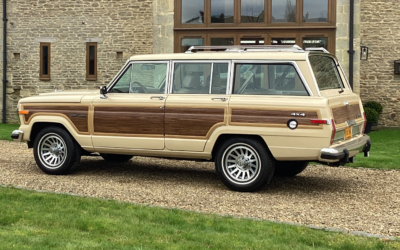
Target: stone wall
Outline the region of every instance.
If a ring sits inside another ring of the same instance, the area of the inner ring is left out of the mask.
[[[7,122],[16,122],[16,108],[18,99],[44,92],[53,91],[55,87],[64,90],[97,88],[108,83],[131,55],[153,53],[153,0],[87,0],[83,1],[65,0],[55,0],[51,1],[43,0],[14,0],[8,2],[8,29],[7,41],[8,73],[9,71],[7,90]],[[39,81],[39,57],[40,49],[39,45],[41,41],[51,41],[51,81]],[[96,81],[86,81],[86,44],[90,41],[98,41],[98,77]]]
[[[347,52],[349,49],[349,31],[350,9],[349,0],[337,0],[337,18],[336,43],[336,49],[335,54],[343,68],[347,77],[349,77],[349,53]],[[360,92],[360,26],[360,0],[354,0],[354,40],[353,44],[355,52],[354,56],[353,65],[353,91],[359,94]]]
[[[174,0],[154,0],[153,5],[153,53],[174,53]]]
[[[363,101],[374,100],[379,102],[384,106],[383,113],[380,117],[379,125],[388,126],[400,126],[400,75],[394,75],[394,60],[400,60],[400,31],[399,27],[400,17],[400,9],[398,5],[400,1],[396,0],[370,0],[361,2],[361,45],[369,46],[369,56],[367,61],[361,60],[361,89],[360,93]]]

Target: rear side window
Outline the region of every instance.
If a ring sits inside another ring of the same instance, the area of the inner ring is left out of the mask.
[[[283,64],[243,63],[237,63],[235,66],[235,79],[233,89],[233,94],[254,95],[284,95],[305,96],[309,95],[295,68],[292,64],[288,64],[282,63]]]
[[[317,82],[319,89],[322,90],[344,88],[344,86],[339,74],[336,64],[333,58],[327,56],[317,55],[310,55],[309,60]]]

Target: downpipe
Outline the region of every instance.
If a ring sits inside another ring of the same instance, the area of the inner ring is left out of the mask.
[[[6,0],[3,0],[3,101],[2,105],[3,109],[2,116],[2,123],[6,123],[6,109],[7,111],[6,104],[6,91],[7,79],[6,75],[7,71],[7,20],[7,11],[6,13],[7,7]]]

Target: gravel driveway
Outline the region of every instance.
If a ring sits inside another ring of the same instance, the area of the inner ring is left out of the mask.
[[[228,190],[218,179],[212,163],[168,160],[140,157],[134,157],[129,163],[119,164],[106,163],[99,157],[83,157],[80,168],[69,176],[53,176],[44,174],[35,164],[32,150],[27,148],[26,144],[4,141],[0,141],[0,184],[33,189],[69,193],[133,202],[198,211],[248,217],[326,227],[333,227],[353,231],[361,231],[389,236],[400,236],[400,171],[389,171],[311,166],[296,178],[275,178],[269,187],[255,193],[241,193]]]

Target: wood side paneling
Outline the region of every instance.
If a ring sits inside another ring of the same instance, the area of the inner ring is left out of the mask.
[[[349,106],[345,106],[334,108],[332,110],[333,115],[335,123],[336,124],[340,124],[345,122],[349,120],[353,120],[361,118],[362,116],[359,104],[354,104]]]
[[[94,133],[128,134],[132,135],[136,134],[141,135],[164,135],[164,109],[157,106],[153,107],[94,107]]]
[[[289,119],[296,119],[299,125],[310,125],[319,126],[319,124],[314,124],[310,123],[310,119],[318,119],[318,114],[314,111],[298,111],[294,110],[292,111],[270,110],[265,110],[243,109],[238,109],[232,108],[231,123],[243,123],[266,124],[281,124],[286,125]],[[304,117],[300,116],[292,116],[291,113],[304,113],[305,115]]]
[[[73,105],[69,106],[61,106],[54,105],[56,106],[44,105],[24,105],[23,108],[29,111],[29,114],[25,115],[25,121],[27,121],[33,116],[38,113],[43,114],[62,114],[68,117],[68,118],[73,124],[77,128],[78,132],[88,132],[88,112],[89,106],[77,106]]]
[[[165,114],[165,134],[169,136],[193,136],[206,137],[209,131],[219,123],[224,123],[225,108],[183,108],[167,107]]]

